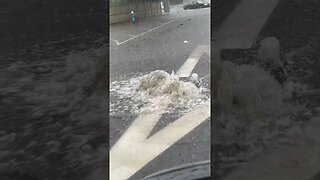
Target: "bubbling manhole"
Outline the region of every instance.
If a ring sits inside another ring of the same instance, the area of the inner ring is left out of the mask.
[[[139,85],[137,90],[146,92],[150,95],[156,96],[161,95],[169,95],[177,97],[192,98],[194,98],[198,96],[200,92],[199,88],[193,83],[179,80],[179,77],[173,73],[172,74],[168,74],[167,72],[160,70],[156,70],[158,71],[151,72],[151,73],[144,76],[142,78]]]
[[[168,109],[167,113],[182,114],[186,113],[199,106],[210,102],[210,95],[207,88],[200,86],[202,79],[199,80],[197,75],[193,74],[190,78],[180,78],[173,72],[170,74],[162,70],[157,70],[149,73],[141,75],[124,80],[111,83],[110,90],[110,94],[114,100],[110,104],[111,109],[110,114],[116,114],[125,111],[131,114],[139,114],[146,109],[150,112],[150,106],[152,110],[157,111],[157,107],[153,107],[153,103],[161,101],[161,103],[165,101],[172,105]]]

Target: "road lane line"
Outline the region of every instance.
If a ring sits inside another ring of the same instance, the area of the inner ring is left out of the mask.
[[[147,138],[153,128],[159,120],[169,105],[169,103],[164,101],[159,100],[158,102],[154,102],[153,106],[158,107],[156,112],[144,112],[138,116],[127,130],[110,150],[110,163],[109,161],[110,169],[110,180],[124,180],[129,178],[143,167],[149,162],[155,158],[199,125],[208,118],[210,117],[210,108],[209,104],[203,107],[194,110],[183,116],[149,138]],[[183,66],[178,70],[181,74],[177,76],[188,74],[192,72],[191,64],[187,66],[190,68],[184,68]],[[208,46],[197,46],[196,55],[200,57],[199,53],[204,53],[208,50]],[[192,65],[196,66],[196,63]]]
[[[124,180],[129,178],[138,171],[142,168],[148,163],[174,144],[188,133],[201,124],[205,120],[210,117],[210,105],[206,105],[206,106],[196,109],[183,116],[148,139],[143,139],[147,133],[151,131],[152,127],[148,129],[143,127],[143,129],[148,131],[141,132],[141,127],[133,126],[128,132],[136,131],[134,134],[126,133],[121,143],[117,143],[114,148],[111,149],[110,154],[110,180]],[[151,115],[152,119],[148,116],[144,117],[143,114],[139,119],[139,125],[146,123],[155,125],[158,119],[156,119],[157,117]],[[152,123],[147,122],[152,120]],[[137,137],[135,133],[139,134]]]
[[[120,45],[128,42],[141,36],[157,29],[159,29],[159,28],[171,23],[175,21],[176,20],[172,20],[170,21],[165,23],[154,28],[144,32],[140,34],[130,38],[119,43],[116,45]]]
[[[127,34],[127,36],[134,37],[137,35]]]
[[[215,34],[216,40],[215,44],[221,49],[227,49],[225,48],[231,49],[244,48],[246,49],[251,48],[252,44],[265,23],[273,11],[277,4],[278,4],[279,0],[242,0],[236,7],[233,11],[222,24],[222,25]]]
[[[209,104],[199,108],[198,108],[185,115],[171,123],[171,124],[155,134],[147,140],[149,144],[166,144],[166,143],[170,144],[170,146],[174,144],[174,143],[193,129],[195,128],[208,118],[210,117],[210,106]],[[170,136],[167,135],[169,134]]]
[[[208,46],[200,45],[202,46],[197,46],[197,47],[193,52],[191,55],[179,70],[176,74],[180,77],[189,77],[196,64],[197,64],[200,58],[204,53],[208,53],[208,55],[210,50],[209,46]]]
[[[145,145],[147,137],[162,115],[163,112],[156,113],[152,112],[144,112],[137,117],[128,129],[121,137],[118,141],[112,148],[110,151],[110,180],[123,180],[127,179],[140,169],[141,164],[146,162],[142,162],[144,154],[149,153],[145,149]],[[160,102],[156,102],[155,105],[159,105],[159,110],[165,110],[169,104],[164,104],[160,105]]]
[[[133,140],[131,139],[140,141],[141,140],[145,140],[151,131],[154,126],[160,118],[165,111],[169,104],[165,101],[163,102],[162,103],[160,99],[158,102],[154,102],[154,106],[158,107],[157,112],[153,111],[149,112],[147,111],[142,113],[138,116],[127,130],[123,135],[118,142],[121,140],[122,141],[129,140],[127,139]],[[114,145],[113,149],[117,147],[118,143]]]
[[[116,43],[116,45],[119,45],[119,41],[113,39],[109,39]]]

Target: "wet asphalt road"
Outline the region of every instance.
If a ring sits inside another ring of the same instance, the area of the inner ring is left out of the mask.
[[[184,11],[174,11],[172,14],[161,17],[152,21],[152,19],[146,23],[142,22],[137,22],[137,24],[127,24],[113,25],[117,27],[110,27],[110,39],[118,40],[120,42],[133,37],[130,35],[138,35],[147,31],[148,30],[173,20],[174,22],[159,28],[149,33],[144,34],[133,40],[127,42],[118,46],[111,40],[110,45],[110,77],[112,81],[125,74],[145,72],[161,69],[170,72],[179,69],[181,66],[187,59],[195,48],[199,45],[210,45],[210,8],[205,9],[200,9]],[[185,39],[188,43],[184,44]],[[124,29],[128,29],[127,33]]]
[[[117,24],[110,27],[110,82],[119,80],[128,79],[134,75],[145,73],[156,70],[164,70],[170,73],[179,69],[185,62],[197,46],[210,44],[210,8],[184,11],[181,6],[175,6],[170,14],[159,17],[142,22],[138,20],[137,24]],[[210,159],[210,125],[209,118],[169,148],[146,165],[129,179],[140,179],[150,174],[169,168],[187,163],[201,161]],[[138,115],[120,113],[110,116],[110,136],[109,140],[111,149],[131,124]],[[209,81],[209,56],[203,55],[199,60],[193,71],[199,74],[199,77]],[[161,118],[151,132],[153,134],[160,130],[178,117],[167,115]],[[117,101],[117,98],[110,94],[111,101]],[[127,40],[135,36],[134,40]],[[188,40],[188,44],[183,42]],[[168,22],[170,23],[163,25]],[[117,45],[122,42],[124,43]]]

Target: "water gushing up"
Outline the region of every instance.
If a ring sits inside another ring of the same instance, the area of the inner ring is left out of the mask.
[[[169,107],[168,112],[174,112],[179,114],[188,112],[196,107],[209,101],[209,90],[203,86],[198,88],[196,84],[197,80],[197,76],[194,74],[192,78],[183,81],[173,72],[170,74],[162,70],[156,70],[148,74],[137,76],[128,80],[118,81],[113,82],[110,87],[110,92],[112,96],[116,96],[117,101],[111,102],[110,107],[111,115],[120,111],[125,110],[133,114],[138,114],[146,109],[147,105],[153,104],[152,102],[161,100],[162,101],[168,101],[172,106]],[[155,112],[157,107],[154,107]],[[127,104],[124,107],[123,104]]]
[[[266,147],[282,142],[290,142],[290,137],[289,132],[295,129],[299,129],[302,121],[299,115],[307,111],[303,104],[296,103],[293,94],[301,94],[306,92],[304,85],[297,82],[294,82],[290,79],[281,83],[272,73],[272,68],[269,69],[262,67],[259,61],[253,64],[246,64],[238,65],[228,61],[220,61],[219,64],[220,71],[218,75],[217,82],[215,82],[217,99],[221,111],[218,117],[214,118],[213,123],[215,127],[213,132],[214,142],[224,148],[229,148],[233,149],[233,154],[224,156],[225,150],[221,150],[221,158],[226,162],[245,161],[254,156]],[[268,56],[263,59],[263,63],[274,59]],[[281,61],[276,61],[271,65]]]

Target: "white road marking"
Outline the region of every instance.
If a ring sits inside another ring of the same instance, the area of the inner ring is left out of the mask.
[[[208,46],[198,46],[193,52],[191,55],[179,70],[176,74],[180,77],[189,77],[193,69],[198,62],[198,61],[202,55],[202,54],[206,53],[210,54],[210,47]]]
[[[280,0],[242,0],[235,9],[227,18],[222,24],[222,26],[215,34],[216,40],[215,44],[221,49],[225,49],[226,48],[230,49],[239,48],[251,48],[252,44],[265,23]]]
[[[172,20],[156,27],[146,31],[138,35],[132,37],[117,44],[118,45],[120,45],[128,42],[141,36],[157,29],[159,29],[159,28],[171,23],[175,21],[176,20]]]
[[[161,146],[162,145],[166,143],[168,143],[166,147],[173,145],[176,141],[180,139],[193,129],[199,125],[208,118],[210,117],[210,106],[209,104],[207,105],[196,109],[176,120],[168,126],[163,129],[148,139],[150,145],[151,144],[157,144]]]
[[[116,45],[119,45],[119,41],[113,39],[109,39],[116,43]]]
[[[175,121],[148,139],[145,139],[161,116],[161,114],[148,113],[140,115],[134,122],[117,143],[110,151],[110,180],[124,180],[129,178],[149,162],[163,152],[188,133],[199,125],[208,118],[210,117],[210,104],[194,110]],[[162,108],[167,107],[164,104]]]
[[[163,129],[147,139],[148,136],[153,128],[161,117],[164,112],[169,105],[170,104],[166,102],[159,101],[155,102],[153,106],[159,107],[156,112],[145,112],[139,115],[110,151],[110,180],[124,180],[129,178],[149,162],[159,155],[176,142],[199,125],[208,118],[210,117],[210,105],[208,104],[194,110],[176,120]],[[196,63],[190,63],[186,69],[183,65],[178,71],[185,76],[189,74],[190,75]],[[200,59],[201,53],[204,53],[208,51],[208,46],[198,46],[193,57],[195,60],[196,56]]]
[[[127,36],[134,37],[137,35],[127,34]]]

